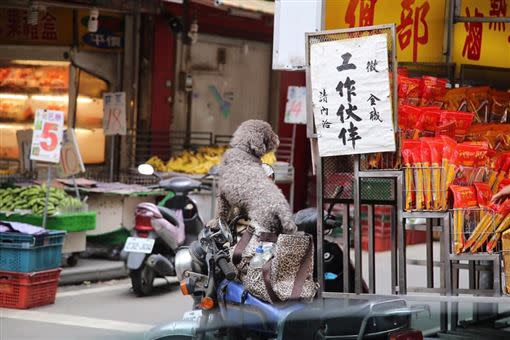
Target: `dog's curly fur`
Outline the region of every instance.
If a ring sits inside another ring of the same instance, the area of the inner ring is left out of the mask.
[[[279,144],[279,138],[273,131],[269,123],[260,120],[247,120],[240,125],[235,132],[230,144],[231,148],[224,153],[219,170],[219,184],[218,201],[216,213],[216,219],[227,220],[230,212],[234,209],[238,209],[249,217],[261,231],[292,233],[297,229],[292,217],[292,213],[285,197],[280,190],[266,175],[261,165],[260,157],[268,152],[276,150]]]

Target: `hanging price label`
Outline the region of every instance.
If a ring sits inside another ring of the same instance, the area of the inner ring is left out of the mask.
[[[125,92],[116,92],[114,93],[105,93],[103,96],[103,104],[104,112],[103,123],[104,135],[126,135],[126,107]]]
[[[54,163],[59,163],[63,130],[64,112],[60,111],[44,110],[37,110],[35,115],[34,128],[30,155],[30,159],[40,161]]]
[[[85,168],[83,162],[80,152],[75,133],[74,129],[67,129],[63,135],[63,140],[61,152],[60,168],[58,173],[60,177],[66,177],[80,173],[85,172]]]

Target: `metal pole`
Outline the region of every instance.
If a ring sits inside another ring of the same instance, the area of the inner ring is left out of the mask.
[[[456,0],[449,0],[449,11],[448,15],[447,34],[447,44],[446,59],[447,63],[451,63],[452,61],[453,39],[453,31],[455,12],[455,6]]]
[[[362,273],[362,258],[361,235],[362,237],[360,220],[361,216],[361,202],[360,187],[359,164],[359,156],[354,156],[354,180],[353,185],[354,207],[354,243],[355,265],[355,293],[362,293],[363,280]]]
[[[115,156],[115,135],[111,135],[113,136],[110,136],[110,162],[109,177],[109,181],[112,182],[113,180],[114,170],[114,166],[115,160],[114,162]]]
[[[321,298],[324,291],[324,271],[323,258],[324,260],[323,251],[323,241],[324,237],[323,228],[323,218],[324,213],[323,204],[323,169],[322,158],[317,154],[316,164],[317,168],[316,192],[317,196],[316,200],[317,202],[317,238],[317,253],[316,257],[317,269],[317,280],[321,288],[319,291],[319,298]]]
[[[375,294],[376,287],[375,268],[375,247],[374,230],[375,226],[374,219],[375,219],[374,212],[374,204],[370,204],[368,207],[368,253],[369,259],[368,257],[369,278],[368,276],[369,282],[369,294]]]
[[[342,244],[343,242],[343,289],[346,294],[350,292],[350,260],[350,221],[351,221],[350,217],[349,204],[344,204],[343,209],[343,217],[342,221],[343,227],[343,232],[342,236],[343,238]]]
[[[50,165],[48,165],[47,176],[46,189],[45,204],[43,218],[42,227],[45,228],[46,228],[47,221],[48,207],[50,190],[51,182],[51,174],[52,166]]]
[[[74,188],[77,199],[81,201],[81,199],[79,191],[76,180],[75,175],[72,175],[73,186]]]

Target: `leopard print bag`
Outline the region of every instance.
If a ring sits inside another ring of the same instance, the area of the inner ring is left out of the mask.
[[[253,295],[265,301],[273,303],[299,299],[308,300],[312,300],[317,291],[318,286],[313,280],[313,240],[311,236],[303,233],[297,233],[295,234],[280,234],[276,240],[274,257],[267,262],[262,268],[252,268],[248,266],[247,272],[242,281],[246,289]]]

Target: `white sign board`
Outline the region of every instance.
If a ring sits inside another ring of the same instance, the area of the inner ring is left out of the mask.
[[[315,32],[321,30],[322,12],[322,1],[310,0],[306,1],[286,0],[275,0],[275,7],[273,49],[273,69],[278,70],[295,70],[304,69],[306,64],[305,57],[305,51],[306,47],[305,40],[305,33],[310,32]]]
[[[127,131],[126,120],[126,101],[125,92],[116,92],[112,93],[103,93],[103,108],[104,112],[103,123],[104,135],[125,135]]]
[[[328,156],[358,154],[395,151],[395,141],[390,91],[387,42],[386,35],[381,34],[364,37],[313,44],[310,48],[310,68],[313,112],[318,136],[319,153],[321,157]]]
[[[81,155],[77,141],[74,129],[67,129],[63,135],[63,140],[61,152],[61,158],[59,172],[59,177],[66,177],[80,173],[85,171],[85,169]]]
[[[285,111],[284,122],[290,124],[306,124],[306,87],[288,86],[287,101]]]
[[[63,132],[64,112],[60,111],[44,110],[40,109],[35,112],[34,128],[30,155],[30,159],[40,161],[52,163],[59,163],[62,138]]]

